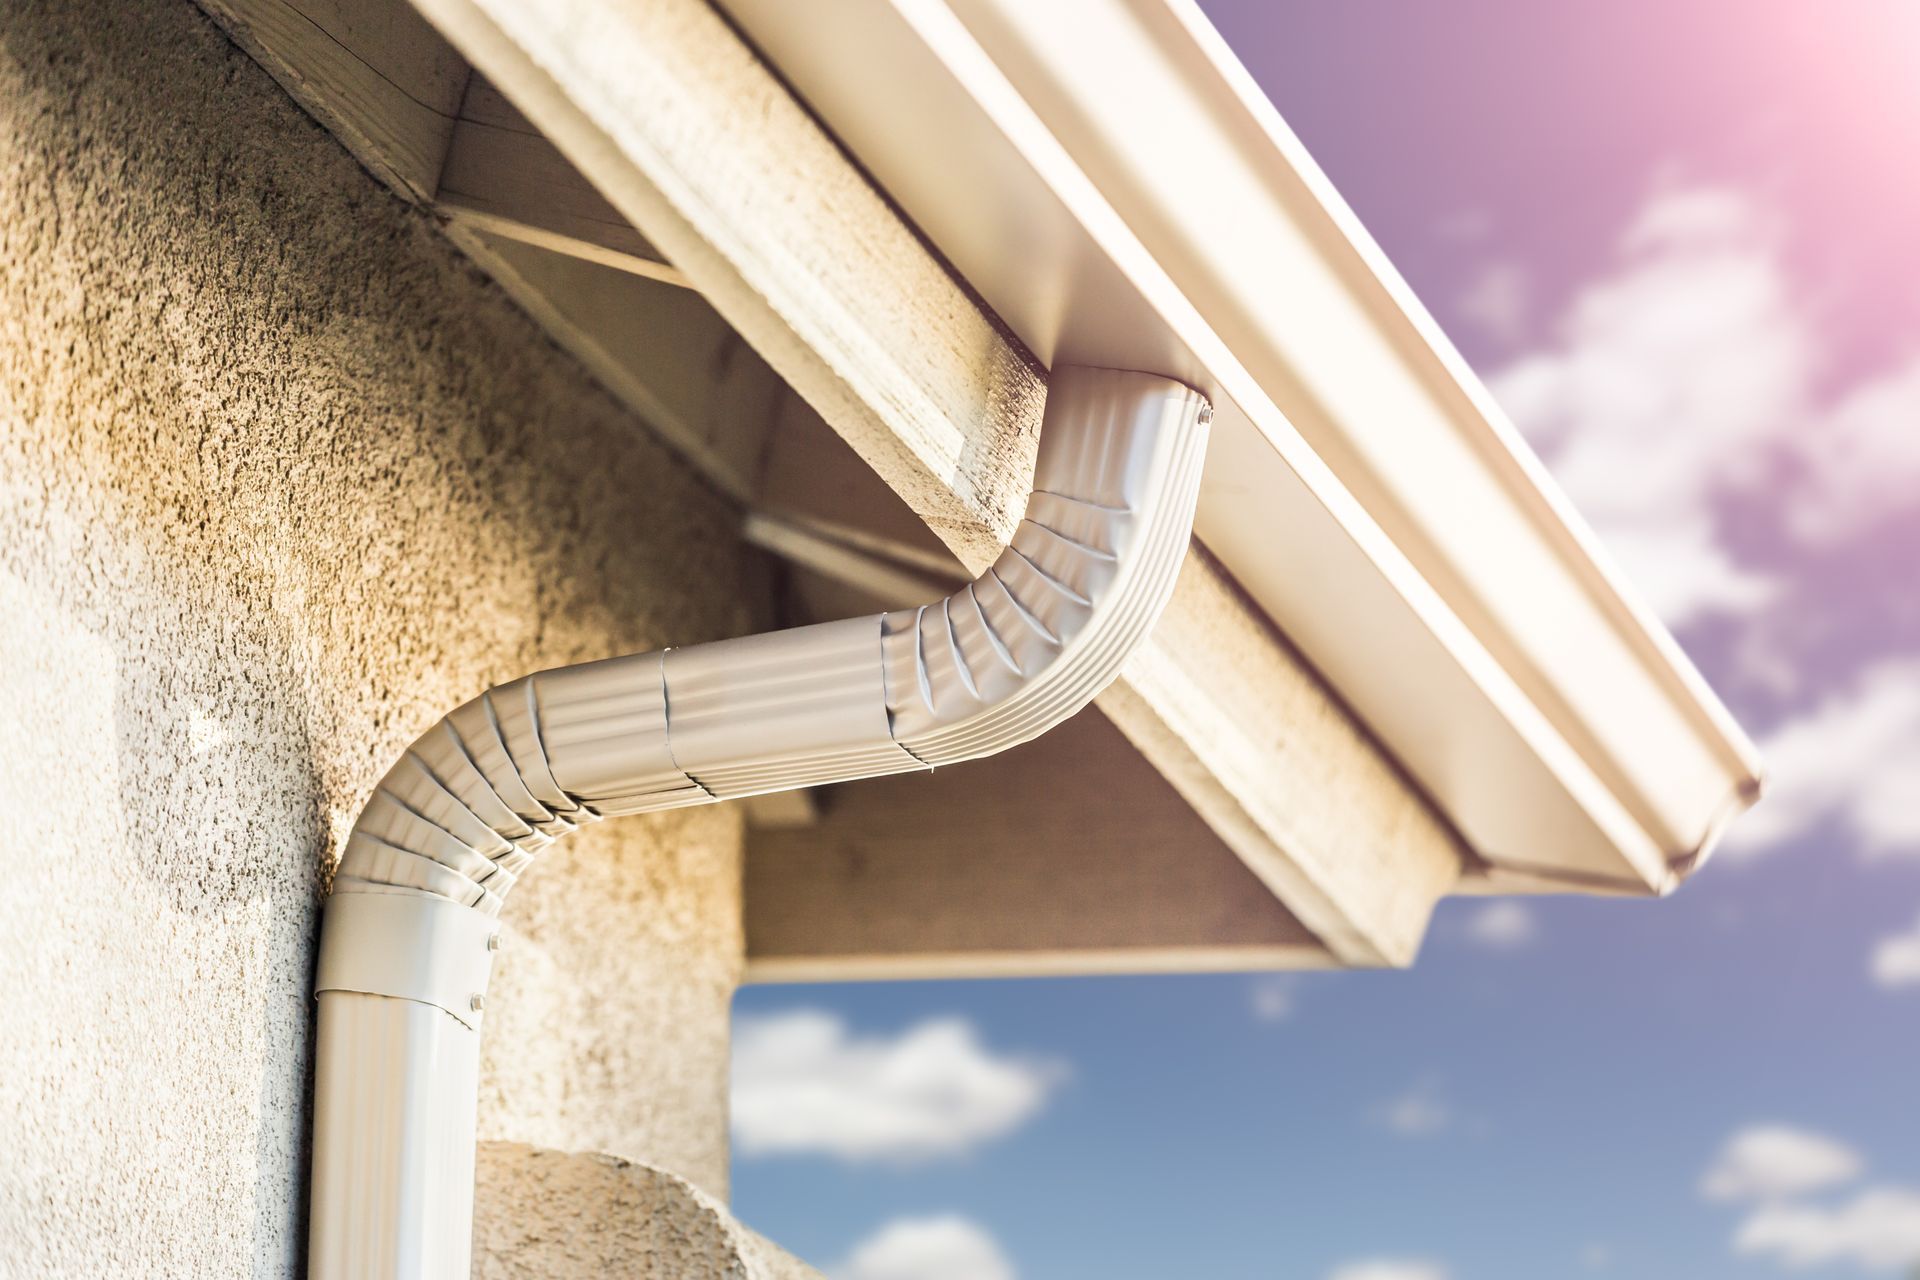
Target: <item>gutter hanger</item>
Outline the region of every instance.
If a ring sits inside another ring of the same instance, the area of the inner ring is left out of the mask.
[[[379,784],[349,836],[324,913],[316,987],[319,1003],[309,1267],[314,1280],[408,1276],[466,1280],[470,1264],[479,1036],[503,897],[547,843],[598,819],[950,764],[995,753],[1036,737],[1081,709],[1112,680],[1166,605],[1188,547],[1211,409],[1199,392],[1155,374],[1060,367],[1052,373],[1031,497],[1009,547],[979,580],[925,607],[544,671],[493,689],[453,711],[415,742]]]

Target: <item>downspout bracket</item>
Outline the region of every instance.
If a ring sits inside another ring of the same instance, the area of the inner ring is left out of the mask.
[[[486,993],[501,926],[498,918],[440,897],[408,892],[337,893],[329,901],[320,947],[315,992],[350,991],[415,1001],[438,1007],[475,1032],[480,1029]]]

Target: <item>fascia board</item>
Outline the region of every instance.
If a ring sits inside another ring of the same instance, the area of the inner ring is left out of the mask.
[[[1312,163],[1195,12],[1153,1],[1081,0],[1031,7],[989,0],[847,0],[798,12],[768,0],[731,0],[732,15],[961,273],[1041,359],[1163,368],[1208,390],[1221,411],[1202,495],[1199,535],[1398,756],[1483,857],[1602,883],[1668,889],[1758,788],[1752,749],[1664,632],[1621,591],[1578,520]]]
[[[1403,487],[1450,495],[1453,506],[1436,531],[1460,535],[1457,548],[1432,548],[1431,557],[1487,564],[1492,586],[1504,587],[1504,600],[1487,602],[1490,625],[1530,693],[1575,735],[1582,725],[1609,773],[1634,772],[1630,785],[1645,792],[1656,824],[1665,818],[1673,856],[1703,858],[1730,821],[1757,800],[1764,786],[1764,764],[1747,734],[1640,595],[1481,381],[1193,0],[1140,0],[1135,9],[1158,18],[1170,65],[1186,62],[1193,91],[1210,97],[1224,127],[1246,138],[1252,164],[1265,173],[1285,172],[1298,180],[1294,212],[1303,224],[1316,223],[1325,258],[1336,262],[1381,337],[1430,391],[1443,417],[1429,433],[1444,446],[1451,436],[1480,466],[1472,494],[1420,479],[1420,464],[1401,467]],[[1547,559],[1538,576],[1507,578],[1500,548],[1508,535],[1536,538]],[[1525,528],[1506,522],[1490,528],[1453,516],[1477,510],[1480,498],[1506,500]],[[1348,431],[1375,427],[1374,454],[1391,460],[1392,424],[1365,415],[1352,418]]]

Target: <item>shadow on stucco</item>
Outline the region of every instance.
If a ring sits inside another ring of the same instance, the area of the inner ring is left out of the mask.
[[[0,569],[15,602],[0,639],[36,656],[11,674],[65,692],[0,706],[0,746],[62,763],[1,819],[20,890],[6,910],[15,945],[0,961],[0,1127],[21,1136],[0,1157],[0,1268],[13,1273],[297,1274],[303,1233],[313,934],[323,884],[358,803],[413,734],[483,686],[540,667],[756,630],[752,567],[733,537],[738,515],[554,348],[413,210],[385,192],[185,0],[25,0],[0,7]],[[725,997],[737,975],[738,821],[717,810],[585,840],[530,904],[518,988],[525,1021],[560,1037],[527,1067],[489,1057],[485,1130],[564,1147],[661,1142],[709,1186],[724,1186],[724,1142],[668,1130],[724,1114]],[[619,1016],[631,982],[593,968],[592,948],[658,901],[668,920],[635,943],[636,965],[679,962],[710,974],[674,1015],[705,1037],[684,1064],[692,1120],[612,1102],[643,1051]],[[559,905],[579,878],[628,912],[569,926]],[[558,1012],[588,1000],[610,1009],[604,1026],[573,1031]]]

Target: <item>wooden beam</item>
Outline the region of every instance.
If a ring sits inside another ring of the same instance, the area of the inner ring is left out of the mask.
[[[853,557],[880,558],[899,569],[885,598],[908,577],[935,584],[927,596],[938,595],[964,576],[955,558],[899,498],[697,293],[572,254],[554,252],[523,237],[503,237],[472,221],[453,221],[446,229],[455,242],[597,378],[721,489],[773,525],[749,525],[744,532],[786,559],[813,565],[822,554],[843,565]]]
[[[434,196],[467,81],[468,64],[413,7],[394,0],[201,0],[201,6],[262,66],[381,180],[415,202],[427,202]]]
[[[1034,742],[999,756],[923,774],[900,775],[827,789],[811,827],[749,831],[746,873],[748,981],[849,980],[876,977],[958,977],[1330,966],[1330,953],[1249,871],[1103,716],[1090,710]]]
[[[768,432],[790,391],[699,294],[491,232],[472,222],[453,222],[447,228],[452,239],[603,384],[732,498],[749,503],[756,488]]]
[[[686,280],[522,115],[403,0],[207,0],[206,9],[368,168],[405,198],[430,206],[458,245],[606,386],[729,495],[805,538],[777,540],[776,553],[867,554],[947,584],[959,574],[956,560],[930,531],[704,301],[685,289]]]
[[[586,0],[419,0],[424,11],[863,458],[973,572],[996,556],[1023,509],[1046,386],[1043,374],[717,13],[699,0],[610,7]],[[1432,904],[1457,878],[1463,854],[1456,836],[1338,701],[1205,556],[1192,556],[1163,627],[1100,705],[1251,868],[1344,963],[1401,965],[1412,960]]]
[[[869,598],[875,611],[913,608],[950,592],[954,587],[797,522],[757,512],[749,512],[741,534],[749,542],[789,562],[850,586]]]
[[[421,8],[578,168],[973,569],[995,557],[1021,515],[1044,396],[1044,380],[1026,354],[1012,345],[781,84],[704,0],[613,6],[565,0],[546,11],[516,0],[422,0]]]
[[[944,594],[972,577],[945,544],[840,436],[798,395],[789,390],[768,433],[752,502],[758,509],[854,549],[885,558],[940,585],[935,595]]]
[[[451,135],[435,201],[436,210],[451,220],[468,222],[494,234],[659,281],[684,286],[687,280],[481,75],[473,75],[470,80]]]

